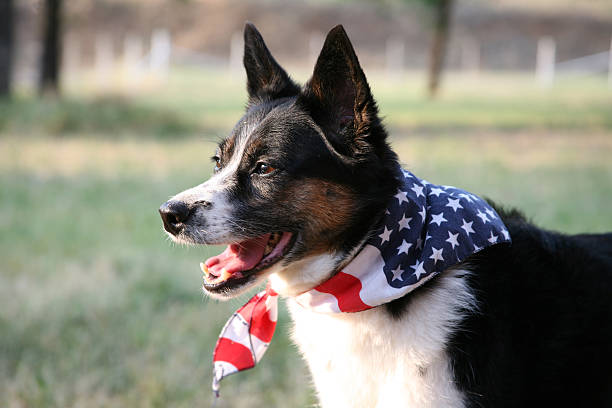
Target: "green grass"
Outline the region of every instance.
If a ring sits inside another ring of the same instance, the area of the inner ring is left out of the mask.
[[[493,129],[513,131],[519,129],[557,130],[562,129],[585,130],[612,130],[612,96],[605,77],[561,77],[553,88],[544,90],[537,87],[532,74],[484,74],[477,76],[458,73],[448,73],[445,79],[440,97],[434,101],[424,97],[425,78],[415,73],[390,78],[382,72],[368,72],[368,78],[387,124],[394,133],[405,133],[415,131],[428,131],[463,132],[475,129],[489,130]],[[218,129],[223,133],[232,127],[241,113],[245,100],[244,81],[241,75],[234,77],[228,75],[198,70],[181,70],[170,76],[162,94],[155,98],[146,95],[138,97],[134,100],[152,107],[176,110],[185,113],[208,129]],[[296,78],[302,82],[308,78],[309,74],[298,71]]]
[[[211,352],[218,334],[225,320],[247,297],[220,304],[202,296],[199,262],[219,249],[178,247],[170,243],[164,236],[156,208],[171,195],[204,180],[210,173],[214,139],[227,133],[240,114],[244,99],[243,80],[194,70],[173,73],[166,84],[145,89],[132,96],[110,99],[95,94],[92,89],[68,87],[66,101],[22,99],[0,103],[0,269],[0,405],[38,407],[180,407],[209,406],[211,399]],[[393,82],[375,74],[370,79],[389,127],[394,130],[392,141],[406,167],[432,182],[456,185],[522,210],[540,226],[569,233],[612,231],[612,136],[610,118],[610,94],[603,80],[595,78],[569,80],[546,92],[534,89],[528,76],[481,77],[450,82],[440,101],[422,99],[419,78],[409,75]],[[309,406],[316,404],[306,368],[288,337],[290,324],[286,309],[282,309],[276,338],[263,362],[254,370],[226,379],[223,385],[221,405],[226,407]]]
[[[203,130],[201,124],[189,119],[177,112],[162,108],[154,109],[117,96],[113,97],[104,97],[95,98],[35,99],[21,97],[10,101],[0,99],[0,133],[19,133],[23,134],[42,133],[57,136],[63,136],[93,132],[99,134],[104,133],[106,137],[116,138],[130,134],[148,135],[159,138],[196,133]]]
[[[475,130],[488,131],[544,130],[607,131],[612,130],[612,94],[604,76],[578,77],[560,77],[553,88],[544,90],[536,86],[533,75],[512,73],[471,75],[459,73],[446,74],[440,98],[433,100],[425,99],[423,90],[424,78],[414,72],[390,78],[382,72],[369,72],[369,81],[385,118],[385,122],[393,133],[467,133]],[[147,81],[137,93],[118,85],[110,90],[117,96],[111,97],[100,93],[91,85],[96,81],[87,77],[68,83],[65,90],[67,98],[59,101],[34,99],[23,96],[15,102],[0,101],[0,132],[25,134],[40,133],[63,136],[93,133],[115,138],[129,136],[164,138],[192,135],[206,135],[225,136],[242,114],[246,98],[243,74],[233,74],[217,71],[181,68],[173,70],[165,82]],[[296,77],[303,82],[309,75],[298,70]]]

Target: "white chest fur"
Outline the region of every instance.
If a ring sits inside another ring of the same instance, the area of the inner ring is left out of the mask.
[[[323,314],[309,311],[290,299],[289,306],[294,322],[293,338],[308,363],[322,407],[365,407],[369,408],[398,407],[464,407],[463,395],[454,384],[450,364],[445,351],[445,346],[450,334],[462,318],[461,310],[475,308],[474,300],[463,278],[467,271],[453,270],[447,271],[436,278],[440,282],[432,289],[425,289],[416,293],[401,318],[395,320],[381,307],[357,313]]]

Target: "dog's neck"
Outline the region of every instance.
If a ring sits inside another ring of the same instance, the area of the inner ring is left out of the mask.
[[[268,277],[270,288],[283,297],[296,297],[314,288],[328,280],[344,267],[354,260],[364,246],[367,241],[375,232],[385,215],[386,210],[384,207],[373,220],[369,220],[370,224],[365,233],[357,243],[350,251],[330,252],[324,252],[306,257],[297,261],[291,262],[288,266],[280,265],[276,265],[272,267]],[[388,201],[394,198],[389,197]]]
[[[281,268],[275,268],[269,276],[270,287],[276,292],[282,296],[287,297],[295,297],[314,288],[327,280],[349,263],[355,258],[368,238],[374,230],[376,224],[373,224],[370,231],[366,234],[355,248],[347,253],[330,253],[326,252],[319,254],[310,256],[298,261],[291,263],[289,266]]]

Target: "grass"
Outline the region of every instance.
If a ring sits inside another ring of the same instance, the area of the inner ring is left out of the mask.
[[[215,137],[226,132],[239,115],[243,98],[241,83],[210,76],[196,80],[196,71],[171,76],[164,89],[152,89],[98,109],[98,99],[90,89],[71,90],[68,102],[23,100],[1,106],[0,155],[0,257],[0,405],[11,407],[189,407],[210,405],[211,351],[224,321],[247,297],[220,304],[201,295],[198,263],[219,249],[176,247],[164,237],[156,209],[170,195],[203,181],[211,171],[210,159]],[[372,79],[388,124],[396,130],[392,142],[406,166],[429,181],[459,186],[521,209],[540,226],[569,233],[585,231],[599,232],[612,230],[612,213],[609,208],[612,197],[612,140],[608,115],[603,112],[609,105],[610,92],[584,79],[581,86],[569,83],[544,93],[530,89],[525,78],[504,79],[509,83],[486,78],[485,97],[479,98],[469,82],[450,87],[441,101],[429,102],[418,98],[418,80],[397,85],[407,96],[396,96],[394,84]],[[306,368],[288,337],[290,325],[286,310],[282,309],[276,338],[263,362],[255,370],[224,380],[220,407],[309,406],[316,404]],[[65,110],[80,124],[54,132],[44,121]],[[158,132],[169,118],[183,124],[167,133]],[[549,108],[548,119],[539,117]]]
[[[513,73],[472,75],[463,73],[450,73],[446,76],[441,97],[435,100],[428,100],[423,93],[424,78],[416,73],[395,76],[375,71],[369,72],[371,86],[392,133],[469,133],[475,130],[513,132],[519,130],[557,131],[562,130],[585,131],[612,131],[612,94],[604,76],[572,77],[559,77],[552,89],[541,89],[536,86],[533,75]],[[66,87],[67,99],[58,101],[33,99],[24,95],[12,103],[0,101],[0,132],[26,134],[39,133],[62,136],[90,133],[116,138],[134,136],[153,138],[169,138],[198,135],[224,136],[242,114],[246,98],[243,74],[197,69],[181,68],[173,70],[166,80],[147,81],[137,93],[131,88],[119,85],[125,82],[118,79],[116,87],[111,89],[117,96],[111,98],[94,87],[94,78],[85,77],[76,82],[69,82]],[[296,78],[304,82],[310,74],[297,70]]]
[[[561,77],[553,89],[543,90],[537,87],[531,74],[483,74],[477,76],[452,72],[447,76],[441,96],[436,100],[429,100],[424,97],[424,79],[421,75],[414,73],[390,77],[383,72],[373,71],[368,76],[373,92],[377,99],[387,124],[394,133],[456,131],[489,130],[493,129],[510,131],[526,129],[554,130],[567,129],[612,130],[612,117],[609,113],[612,106],[612,94],[608,88],[605,77]],[[224,74],[185,69],[170,77],[162,95],[155,98],[145,94],[135,99],[140,103],[156,108],[165,107],[183,112],[206,128],[219,130],[222,134],[233,126],[242,111],[244,100],[244,80],[241,75],[231,76]],[[310,74],[298,71],[296,78],[303,83]]]
[[[0,100],[0,132],[28,134],[35,133],[44,133],[49,135],[63,137],[68,135],[81,134],[92,132],[105,135],[107,137],[119,137],[128,134],[147,135],[160,138],[195,133],[203,130],[199,124],[184,117],[176,112],[172,112],[166,109],[153,109],[141,104],[137,104],[120,97],[105,97],[96,98],[34,99],[21,97],[14,100]]]

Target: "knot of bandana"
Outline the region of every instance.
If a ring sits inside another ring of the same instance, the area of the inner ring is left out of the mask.
[[[296,297],[298,304],[313,311],[325,313],[360,312],[389,302],[407,294],[441,272],[463,261],[471,255],[489,246],[511,242],[510,236],[502,220],[496,212],[486,201],[475,195],[451,186],[434,185],[400,168],[398,175],[400,186],[397,193],[389,203],[378,228],[351,262],[325,282]],[[233,315],[223,328],[213,356],[214,370],[213,391],[218,395],[220,381],[227,375],[254,367],[267,349],[276,325],[278,296],[269,286],[265,291],[258,293]]]

